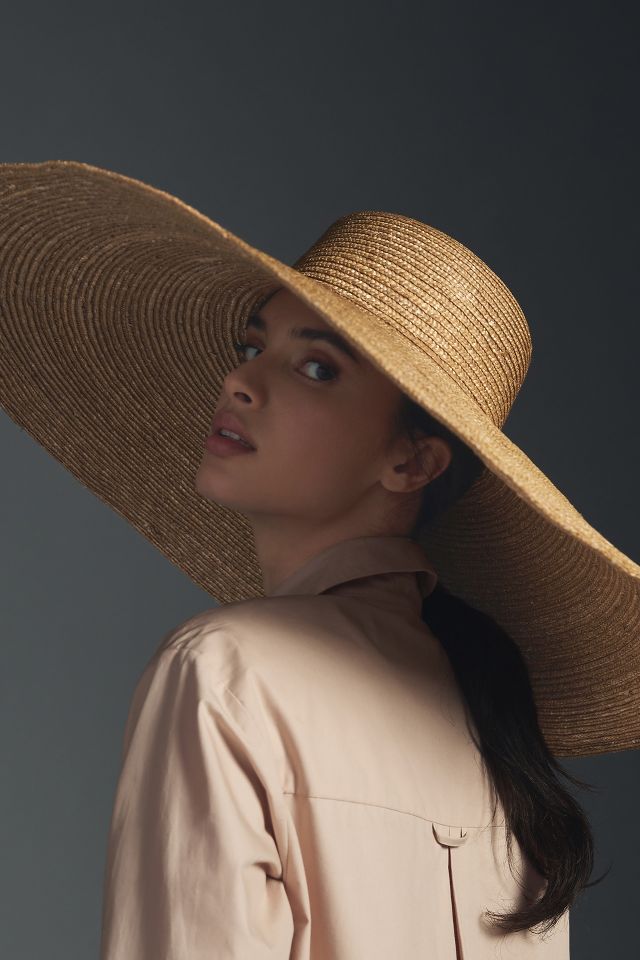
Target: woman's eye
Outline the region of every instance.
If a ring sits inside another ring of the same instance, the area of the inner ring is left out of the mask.
[[[246,352],[248,349],[252,349],[251,345],[237,342],[239,343],[234,343],[234,347],[238,353],[242,356],[246,358]],[[253,349],[259,349],[254,347]]]
[[[318,366],[322,369],[329,372],[329,378],[322,377],[315,382],[328,382],[337,379],[338,373],[336,369],[322,361],[310,358],[304,361],[303,365],[314,364]],[[246,359],[246,351],[253,349],[258,351],[261,349],[250,344],[235,342],[234,347],[241,356]],[[311,377],[307,377],[307,379],[315,380],[317,378]]]

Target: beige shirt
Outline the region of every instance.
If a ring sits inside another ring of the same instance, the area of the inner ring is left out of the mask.
[[[303,564],[268,596],[216,606],[189,619],[166,636],[139,679],[129,709],[110,830],[105,874],[101,960],[480,960],[518,958],[565,960],[569,955],[569,913],[544,940],[531,933],[495,934],[481,920],[485,908],[501,912],[515,903],[520,890],[507,865],[502,807],[492,822],[491,797],[446,654],[421,619],[422,598],[433,589],[437,575],[419,544],[407,537],[354,538],[333,545]],[[538,893],[542,880],[523,859],[514,837],[514,867]]]

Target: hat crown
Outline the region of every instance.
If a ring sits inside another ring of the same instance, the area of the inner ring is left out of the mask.
[[[506,285],[479,257],[457,240],[431,226],[404,215],[377,211],[356,211],[337,219],[292,266],[307,276],[329,285],[340,295],[386,321],[415,346],[417,365],[424,353],[437,363],[498,427],[503,425],[524,379],[531,359],[532,345],[529,327],[521,307]]]

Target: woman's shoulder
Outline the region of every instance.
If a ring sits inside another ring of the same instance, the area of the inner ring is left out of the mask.
[[[204,659],[216,672],[225,671],[231,672],[255,666],[267,655],[272,661],[280,652],[284,657],[300,648],[304,636],[322,632],[323,611],[327,606],[322,597],[313,595],[288,596],[278,597],[259,597],[222,604],[204,609],[171,628],[163,638],[156,652],[157,656],[172,652]]]

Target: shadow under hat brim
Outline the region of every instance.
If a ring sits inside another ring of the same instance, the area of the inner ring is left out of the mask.
[[[640,567],[596,531],[547,477],[417,344],[374,314],[365,311],[327,286],[256,248],[170,194],[123,175],[73,160],[0,165],[0,208],[1,402],[8,415],[90,490],[122,516],[221,604],[265,595],[249,524],[244,516],[201,497],[194,491],[194,478],[223,378],[238,360],[232,345],[249,313],[269,290],[282,285],[303,299],[397,385],[472,448],[487,468],[464,497],[420,538],[446,587],[496,620],[519,645],[527,661],[541,726],[550,749],[558,756],[583,756],[640,747]]]

